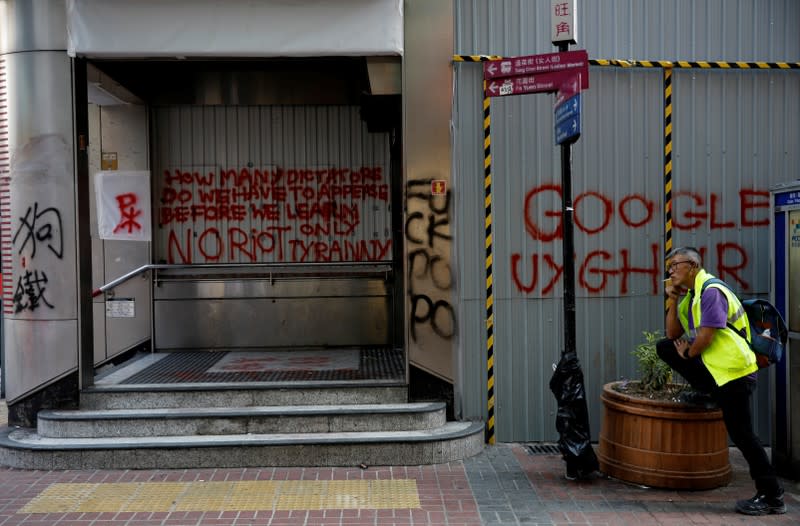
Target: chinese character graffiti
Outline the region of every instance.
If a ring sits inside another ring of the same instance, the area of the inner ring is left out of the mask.
[[[131,233],[135,230],[142,230],[141,224],[136,221],[136,218],[142,214],[142,210],[135,207],[138,201],[136,194],[132,193],[126,193],[116,196],[117,203],[120,211],[121,217],[120,221],[113,230],[115,234],[122,230],[127,229],[127,233]]]
[[[19,225],[11,242],[15,246],[19,243],[18,255],[29,249],[29,257],[32,262],[37,254],[37,248],[43,245],[59,259],[63,259],[63,242],[62,221],[60,211],[54,207],[40,208],[39,203],[35,202],[32,206],[28,207],[25,215],[19,218]],[[47,274],[41,270],[30,268],[24,254],[21,261],[21,267],[13,297],[13,302],[15,314],[26,310],[33,311],[44,305],[52,309],[53,305],[45,296],[48,280]]]
[[[41,306],[40,302],[46,305],[50,308],[54,306],[48,302],[44,295],[48,279],[44,272],[26,270],[23,275],[19,277],[13,299],[15,314],[25,310],[33,311]]]
[[[37,243],[47,243],[47,247],[61,260],[63,253],[63,247],[62,226],[60,212],[51,206],[40,211],[38,202],[27,210],[25,216],[20,218],[21,223],[12,241],[15,246],[20,234],[26,234],[18,253],[21,254],[30,240],[32,245],[30,257],[32,260],[36,256]]]

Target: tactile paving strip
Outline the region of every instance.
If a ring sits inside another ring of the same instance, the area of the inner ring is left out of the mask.
[[[277,511],[347,509],[417,509],[421,507],[416,480],[410,479],[390,480],[339,480],[321,481],[287,480],[283,481],[177,482],[105,483],[54,483],[28,503],[16,513],[68,513],[208,511],[272,510]]]
[[[362,380],[392,380],[403,381],[405,368],[402,349],[372,348],[360,350],[359,369],[306,370],[302,369],[229,372],[208,372],[212,367],[228,353],[226,352],[177,352],[168,354],[165,358],[121,381],[120,384],[220,383],[237,382],[345,381]],[[266,354],[271,351],[259,351]],[[335,353],[335,350],[325,351]]]

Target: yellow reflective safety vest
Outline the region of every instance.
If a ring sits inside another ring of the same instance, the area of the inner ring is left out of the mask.
[[[701,354],[701,359],[719,387],[758,370],[755,355],[744,339],[729,327],[716,330],[710,344]],[[702,326],[702,318],[701,299],[699,291],[703,290],[703,283],[715,277],[701,268],[693,286],[680,302],[678,308],[678,318],[685,332],[692,341],[695,340],[697,328]],[[707,287],[715,287],[725,295],[728,305],[727,322],[738,330],[745,329],[747,339],[750,339],[750,326],[740,301],[728,288],[720,284],[711,284]],[[688,314],[690,307],[695,330],[689,331]]]

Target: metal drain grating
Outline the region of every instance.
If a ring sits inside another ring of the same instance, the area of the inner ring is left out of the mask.
[[[284,371],[272,370],[219,373],[208,371],[214,364],[225,356],[227,352],[176,352],[122,381],[121,384],[167,384],[190,383],[314,381],[336,381],[403,380],[405,368],[403,350],[386,348],[360,349],[359,369],[301,370]]]
[[[529,444],[525,446],[525,447],[529,455],[560,455],[561,453],[557,445],[551,444]]]

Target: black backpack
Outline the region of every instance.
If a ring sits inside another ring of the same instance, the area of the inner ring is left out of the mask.
[[[747,341],[746,330],[738,331],[731,323],[727,323],[728,327],[746,340],[750,348],[755,353],[758,367],[763,368],[778,362],[782,359],[788,335],[788,329],[778,310],[768,300],[753,298],[754,299],[739,300],[747,316],[751,331],[751,340]],[[735,293],[728,284],[717,278],[711,278],[704,283],[701,290],[701,295],[710,284],[721,284],[735,295]]]

